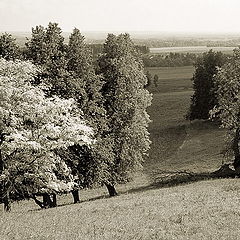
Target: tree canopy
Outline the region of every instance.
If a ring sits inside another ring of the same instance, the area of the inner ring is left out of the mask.
[[[12,60],[16,59],[20,57],[20,49],[16,42],[16,39],[12,37],[12,35],[7,33],[3,33],[0,37],[0,57],[1,57],[7,60]]]
[[[215,77],[214,76],[214,81],[216,86],[215,91],[217,101],[216,105],[211,112],[212,118],[216,117],[220,119],[221,123],[221,127],[228,129],[229,136],[228,139],[228,144],[230,147],[229,149],[234,152],[235,157],[234,164],[235,168],[238,169],[240,168],[240,155],[239,151],[240,129],[240,78],[239,80],[240,72],[240,50],[238,47],[234,52],[233,56],[230,62],[229,62],[219,69]]]
[[[67,148],[76,144],[90,146],[93,142],[93,130],[87,126],[79,109],[73,99],[62,99],[57,96],[47,97],[45,93],[47,86],[43,85],[33,86],[31,83],[39,70],[32,63],[19,61],[15,62],[0,59],[0,72],[1,84],[0,93],[1,153],[1,180],[2,186],[9,186],[2,189],[2,194],[27,195],[40,192],[63,192],[72,190],[74,186],[74,180],[70,170],[67,166],[64,160],[58,154],[58,150]]]
[[[128,34],[121,34],[117,36],[109,34],[105,43],[103,54],[99,60],[99,65],[100,73],[103,75],[105,83],[102,90],[105,101],[105,108],[107,112],[109,130],[108,131],[108,135],[112,140],[114,148],[114,163],[111,167],[111,178],[108,180],[113,184],[117,182],[123,182],[127,181],[133,177],[133,173],[140,167],[141,167],[146,153],[150,145],[149,134],[147,128],[150,121],[149,117],[146,111],[147,107],[151,104],[151,95],[144,87],[148,82],[143,70],[143,65],[138,53]]]
[[[194,93],[191,99],[191,103],[187,118],[191,120],[198,119],[209,119],[209,111],[217,104],[217,100],[215,96],[214,89],[214,84],[213,77],[217,72],[217,68],[222,66],[226,60],[224,56],[221,52],[214,52],[211,50],[208,52],[204,53],[202,57],[199,57],[196,63],[195,67],[195,71],[192,78],[193,83],[193,87]]]

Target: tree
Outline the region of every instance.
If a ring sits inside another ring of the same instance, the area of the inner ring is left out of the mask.
[[[65,84],[64,80],[67,76],[67,72],[66,70],[67,66],[66,55],[66,46],[64,43],[64,37],[61,35],[62,33],[60,26],[59,28],[57,23],[51,23],[51,21],[46,29],[42,26],[36,26],[36,29],[32,28],[32,36],[30,40],[26,44],[26,53],[27,59],[32,61],[36,65],[42,67],[41,75],[37,78],[43,79],[52,85],[51,92],[50,94],[61,94],[62,89]]]
[[[158,85],[158,82],[159,78],[157,74],[155,74],[154,77],[154,85],[157,89]]]
[[[108,174],[107,168],[111,159],[111,143],[104,133],[106,129],[106,114],[103,105],[103,98],[101,92],[102,85],[103,85],[101,77],[96,75],[93,66],[93,62],[90,50],[84,42],[84,38],[81,34],[79,30],[75,28],[70,36],[68,45],[63,46],[63,41],[60,35],[60,30],[56,28],[57,24],[55,24],[55,30],[47,31],[52,33],[56,32],[59,34],[50,34],[52,43],[59,43],[52,46],[62,46],[60,47],[64,60],[59,62],[62,69],[62,75],[53,71],[50,79],[48,73],[41,77],[41,81],[51,84],[51,90],[48,94],[50,95],[55,94],[66,99],[73,98],[77,101],[77,105],[83,113],[89,125],[95,129],[96,144],[90,149],[84,146],[79,146],[75,145],[68,148],[68,150],[61,151],[61,155],[74,174],[78,187],[72,192],[75,203],[80,201],[78,192],[78,188],[84,188],[89,187],[98,182],[102,182],[102,178]],[[42,27],[37,27],[33,32],[31,41],[27,45],[32,56],[33,61],[44,69],[52,64],[57,66],[58,62],[48,62],[48,56],[46,49],[47,30]],[[51,52],[55,51],[56,47],[54,47]],[[57,39],[53,40],[55,36]]]
[[[151,103],[151,96],[148,91],[144,87],[148,81],[144,74],[142,62],[136,49],[128,34],[122,34],[118,36],[109,34],[104,45],[104,51],[99,60],[99,70],[103,77],[105,82],[102,91],[105,101],[105,108],[107,112],[108,124],[109,127],[106,133],[109,138],[112,139],[113,145],[114,160],[113,164],[109,167],[110,175],[105,182],[111,196],[117,194],[114,185],[118,182],[125,182],[130,180],[137,169],[141,168],[144,158],[150,145],[149,134],[147,127],[150,120],[146,110]]]
[[[214,93],[214,84],[213,77],[217,72],[217,68],[222,66],[226,60],[221,52],[214,52],[211,50],[208,52],[203,54],[203,56],[198,59],[195,66],[195,71],[192,78],[193,84],[194,93],[191,99],[191,103],[189,111],[186,117],[191,120],[198,119],[209,119],[209,111],[217,104],[217,100]]]
[[[30,40],[26,44],[26,49],[24,54],[27,59],[32,61],[37,66],[41,67],[42,71],[34,79],[34,83],[37,84],[44,82],[50,86],[52,86],[48,88],[48,95],[52,96],[56,94],[62,97],[67,84],[69,84],[64,80],[68,78],[66,68],[66,61],[65,57],[66,53],[66,47],[64,43],[64,39],[61,35],[61,29],[59,28],[57,23],[53,23],[49,22],[47,29],[42,26],[36,26],[36,29],[32,28],[32,36]]]
[[[75,28],[69,38],[66,59],[67,57],[67,70],[71,77],[66,80],[69,83],[65,85],[70,87],[70,89],[65,89],[65,97],[71,97],[75,98],[84,115],[90,126],[95,129],[96,144],[91,149],[91,151],[85,147],[74,146],[69,148],[69,152],[65,152],[65,159],[75,159],[75,165],[71,167],[76,173],[81,181],[78,182],[80,188],[90,187],[94,184],[103,182],[103,180],[108,173],[107,167],[113,158],[111,153],[112,151],[112,145],[108,138],[104,136],[107,129],[106,118],[106,112],[103,105],[103,98],[101,91],[103,83],[101,77],[95,74],[92,57],[90,50],[84,42],[84,38],[81,34],[79,30]],[[79,201],[78,193],[77,190],[73,192],[75,202]]]
[[[16,39],[13,38],[11,34],[5,33],[3,33],[0,37],[0,57],[5,58],[7,60],[14,60],[20,57],[20,50],[17,44],[16,43]]]
[[[147,88],[151,86],[152,84],[152,76],[150,72],[148,70],[146,73],[147,80],[147,84],[146,82],[145,88]]]
[[[13,62],[0,59],[0,77],[1,81],[0,96],[0,135],[1,143],[0,147],[1,153],[0,165],[1,197],[5,205],[5,210],[10,210],[10,199],[31,197],[40,203],[35,197],[36,194],[68,192],[74,188],[74,179],[71,171],[58,153],[60,149],[65,149],[76,144],[88,146],[93,143],[92,137],[93,135],[92,129],[86,125],[76,104],[73,99],[62,99],[56,96],[51,97],[47,97],[44,91],[47,87],[44,85],[33,86],[31,83],[38,72],[37,68],[28,62]]]
[[[234,50],[233,56],[230,62],[221,67],[214,78],[214,82],[216,86],[215,94],[216,94],[217,103],[211,112],[212,119],[216,117],[221,120],[221,127],[228,129],[228,138],[227,138],[229,149],[234,155],[234,160],[233,165],[239,176],[240,172],[240,154],[239,150],[240,132],[240,101],[239,97],[240,91],[240,82],[239,78],[240,72],[240,48]]]

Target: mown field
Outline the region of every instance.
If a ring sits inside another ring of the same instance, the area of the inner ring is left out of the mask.
[[[214,125],[208,122],[196,121],[192,122],[186,121],[184,117],[188,109],[192,92],[190,79],[193,72],[193,67],[182,67],[178,68],[154,68],[148,69],[151,73],[160,75],[157,89],[153,89],[153,104],[148,110],[152,120],[149,128],[151,135],[152,144],[149,156],[146,160],[143,171],[136,174],[134,181],[125,185],[118,185],[117,188],[120,195],[113,198],[108,198],[106,188],[101,188],[81,191],[81,203],[73,205],[71,195],[63,195],[58,197],[59,207],[53,209],[41,210],[31,201],[22,201],[13,205],[12,213],[4,213],[0,209],[0,239],[122,239],[190,239],[233,239],[238,239],[239,234],[240,214],[239,200],[240,188],[238,179],[224,179],[203,181],[170,187],[160,187],[156,184],[163,171],[169,171],[186,170],[196,172],[212,171],[220,166],[223,160],[221,153],[224,143],[224,131],[219,129]]]
[[[191,46],[189,47],[170,47],[154,48],[150,48],[150,52],[152,53],[161,54],[167,54],[171,52],[184,53],[197,53],[195,54],[206,52],[210,50],[211,49],[214,51],[220,51],[226,54],[232,54],[234,48],[238,47],[217,47],[199,46]]]
[[[154,93],[164,93],[168,94],[171,92],[173,92],[192,91],[192,83],[190,80],[192,76],[194,70],[194,66],[186,66],[182,67],[150,67],[146,68],[146,71],[149,71],[152,76],[157,75],[158,75],[159,79],[157,83],[157,87],[152,83],[149,88],[150,91]]]

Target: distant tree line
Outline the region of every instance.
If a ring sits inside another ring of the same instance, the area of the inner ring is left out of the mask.
[[[150,48],[172,47],[180,47],[199,46],[218,47],[235,47],[239,46],[240,40],[240,38],[235,38],[227,40],[217,40],[205,39],[189,38],[189,39],[178,37],[180,38],[164,38],[164,37],[161,39],[157,38],[145,39],[135,39],[135,43],[139,45],[144,45]]]
[[[200,54],[188,53],[171,53],[167,54],[163,54],[165,55],[159,54],[147,54],[143,56],[143,60],[145,68],[146,67],[172,67],[189,66],[194,65],[195,62],[199,55]]]
[[[89,48],[93,51],[92,52],[94,58],[98,58],[96,57],[103,52],[104,48],[104,44],[98,43],[90,43],[92,44],[88,44]],[[138,51],[142,54],[146,54],[150,53],[150,49],[146,46],[142,45],[135,45],[135,47],[137,50]]]
[[[117,36],[109,34],[94,64],[92,50],[85,42],[79,30],[75,28],[66,42],[57,23],[49,23],[48,27],[38,26],[32,29],[32,36],[28,40],[24,48],[19,48],[14,38],[7,33],[0,36],[0,77],[1,81],[0,126],[0,180],[1,184],[0,197],[5,206],[5,210],[10,210],[10,204],[12,200],[31,198],[42,208],[57,206],[56,195],[60,193],[71,192],[75,203],[80,202],[79,189],[89,188],[98,185],[106,185],[110,196],[118,194],[114,186],[118,183],[124,183],[131,180],[135,171],[141,168],[144,158],[150,146],[149,133],[147,129],[150,120],[146,110],[151,103],[151,95],[145,87],[147,83],[140,52],[133,43],[128,34],[121,34]],[[43,196],[41,201],[38,196]]]

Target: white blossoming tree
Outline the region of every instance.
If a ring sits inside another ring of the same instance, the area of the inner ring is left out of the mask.
[[[44,89],[48,87],[39,85],[34,87],[31,83],[38,71],[36,67],[29,62],[17,61],[16,62],[0,59],[0,152],[0,166],[1,198],[6,210],[10,210],[10,199],[16,199],[28,197],[32,197],[39,202],[35,197],[35,194],[54,193],[58,193],[71,191],[74,186],[74,177],[64,161],[58,155],[58,150],[67,148],[75,144],[90,146],[93,142],[92,136],[93,130],[85,124],[84,120],[79,117],[81,114],[73,99],[62,99],[56,96],[50,97],[45,96]]]

